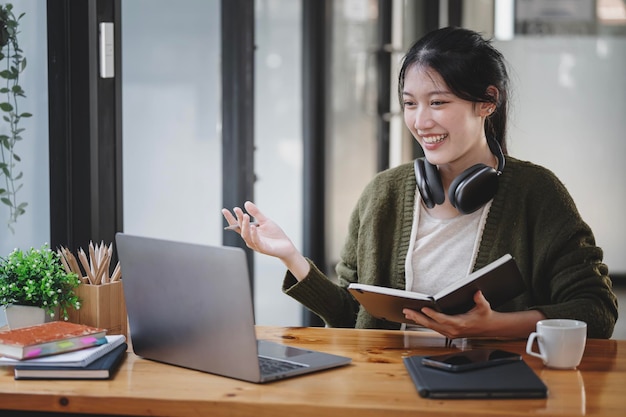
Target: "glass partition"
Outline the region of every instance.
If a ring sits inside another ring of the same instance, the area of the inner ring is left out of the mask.
[[[349,218],[363,189],[377,172],[377,127],[376,54],[379,47],[378,34],[378,2],[374,0],[341,0],[332,2],[333,16],[331,51],[331,83],[329,96],[331,101],[328,117],[329,130],[327,148],[327,236],[326,258],[330,261],[329,269],[333,270],[347,235]]]
[[[23,187],[16,192],[18,203],[27,203],[24,214],[17,217],[17,221],[11,225],[13,232],[9,227],[9,207],[5,204],[0,204],[0,256],[4,256],[17,247],[24,249],[39,247],[50,240],[48,137],[48,99],[47,42],[46,5],[42,2],[23,0],[11,1],[15,16],[24,15],[19,21],[18,43],[23,55],[26,59],[27,65],[19,76],[19,84],[26,95],[17,99],[18,113],[29,112],[33,117],[21,119],[18,127],[24,129],[19,135],[23,138],[15,144],[15,152],[21,161],[6,161],[15,163],[14,172],[22,172],[22,177],[15,182],[16,187]],[[9,126],[3,119],[0,123],[0,134],[11,135]],[[6,189],[5,176],[0,178],[0,188]],[[7,87],[5,78],[1,78],[0,87]],[[1,66],[8,65],[6,57],[0,62]],[[10,101],[3,95],[0,102]]]
[[[220,33],[220,0],[183,0],[175,3],[159,0],[137,0],[122,3],[123,35],[124,228],[126,232],[190,242],[221,245],[223,219],[220,212],[222,204]],[[277,220],[297,243],[301,241],[302,184],[301,81],[301,4],[290,0],[260,0],[255,3],[256,22],[255,115],[255,172],[258,179],[255,192],[259,206],[269,215]],[[301,306],[280,292],[280,284],[285,271],[282,264],[273,258],[255,255],[255,311],[257,324],[297,325],[301,323]]]
[[[50,241],[50,215],[48,145],[48,110],[47,29],[46,2],[31,0],[12,0],[13,12],[16,16],[25,13],[20,20],[18,37],[19,45],[27,61],[27,65],[19,78],[19,84],[27,97],[18,99],[19,113],[26,112],[33,114],[31,118],[22,118],[18,127],[24,129],[20,134],[23,140],[16,142],[15,153],[21,158],[14,169],[24,174],[17,182],[16,186],[23,185],[17,193],[17,201],[27,203],[25,214],[17,216],[17,221],[9,226],[9,207],[0,202],[0,256],[6,256],[15,248],[26,250],[31,247],[39,247]],[[10,131],[6,122],[0,121],[0,134],[8,135]],[[6,189],[5,177],[0,176],[0,188]],[[0,328],[4,325],[4,314],[0,314]],[[0,80],[0,87],[6,87],[6,78]],[[5,59],[0,62],[4,71],[7,60]],[[3,96],[0,102],[7,101]]]
[[[257,179],[254,191],[256,202],[264,213],[279,223],[295,244],[302,249],[302,107],[301,47],[302,43],[301,2],[289,0],[256,0],[255,5],[255,41],[257,46],[255,60],[255,172]],[[258,324],[294,326],[302,325],[302,308],[300,304],[282,293],[281,288],[285,268],[281,261],[267,256],[255,254],[255,317]]]
[[[163,0],[135,0],[122,2],[123,151],[124,225],[125,232],[176,240],[219,245],[221,241],[221,145],[220,22],[220,0],[182,0],[175,3]]]

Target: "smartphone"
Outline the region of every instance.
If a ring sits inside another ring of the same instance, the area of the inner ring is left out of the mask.
[[[427,356],[422,358],[422,364],[431,367],[451,372],[459,372],[493,366],[522,360],[522,356],[516,353],[506,351],[498,349],[475,349],[448,354]]]

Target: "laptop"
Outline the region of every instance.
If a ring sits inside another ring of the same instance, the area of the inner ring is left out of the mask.
[[[256,338],[252,298],[245,252],[240,248],[194,244],[116,233],[116,242],[122,273],[123,286],[133,350],[140,357],[182,367],[256,383],[262,383],[346,365],[352,362],[350,358],[285,345]]]

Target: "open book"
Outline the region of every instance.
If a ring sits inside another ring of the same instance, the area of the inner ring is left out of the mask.
[[[400,323],[414,323],[403,316],[402,309],[407,308],[418,311],[424,307],[430,307],[441,312],[452,315],[466,312],[474,306],[473,298],[476,291],[481,290],[486,299],[490,302],[492,308],[496,308],[511,299],[523,293],[526,287],[515,260],[507,254],[475,272],[445,288],[436,294],[431,295],[384,287],[353,283],[349,285],[348,289],[358,302],[374,317]]]

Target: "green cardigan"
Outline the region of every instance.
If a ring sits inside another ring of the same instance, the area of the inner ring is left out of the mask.
[[[612,291],[607,266],[602,262],[603,252],[596,244],[592,231],[581,218],[573,201],[565,187],[551,171],[533,164],[507,157],[505,169],[499,179],[499,187],[491,206],[483,232],[474,268],[478,269],[509,252],[516,260],[527,285],[527,291],[496,310],[503,311],[541,310],[547,318],[572,318],[585,321],[588,325],[588,337],[593,338],[610,338],[617,318],[617,299]],[[400,324],[374,318],[359,305],[345,288],[352,282],[405,289],[405,264],[412,226],[416,187],[413,162],[379,173],[365,188],[351,216],[348,235],[336,268],[338,283],[328,278],[313,264],[309,275],[299,283],[288,271],[283,282],[283,291],[320,316],[331,327],[381,328],[400,329]]]

